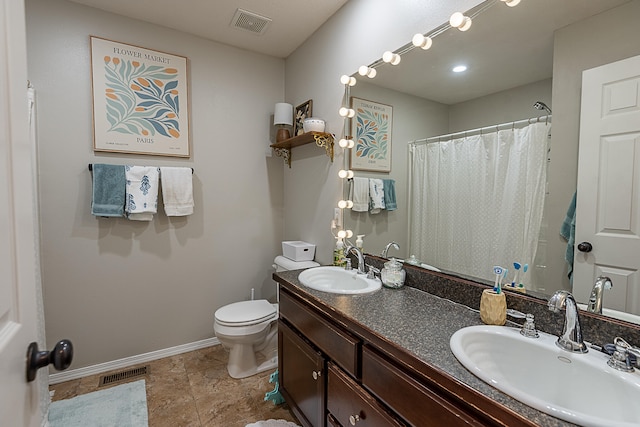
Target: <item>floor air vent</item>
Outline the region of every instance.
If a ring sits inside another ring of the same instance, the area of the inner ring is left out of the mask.
[[[123,371],[108,375],[101,376],[99,382],[99,387],[108,385],[138,377],[142,377],[149,374],[149,365],[147,365],[142,367],[134,368]]]

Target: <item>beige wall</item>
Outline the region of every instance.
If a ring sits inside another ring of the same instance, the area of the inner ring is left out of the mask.
[[[571,289],[566,275],[566,265],[563,261],[567,243],[559,235],[559,230],[576,187],[581,89],[582,72],[588,69],[640,54],[640,28],[637,24],[640,16],[640,1],[633,1],[622,6],[557,31],[554,44],[553,119],[551,159],[549,170],[549,185],[550,189],[546,215],[549,223],[547,260],[555,260],[548,265],[547,278],[547,292],[557,289]]]
[[[38,150],[42,240],[42,267],[47,338],[49,345],[64,337],[71,339],[75,347],[74,369],[213,337],[213,312],[222,305],[248,298],[253,287],[257,297],[275,297],[275,285],[270,277],[273,258],[279,253],[283,227],[283,160],[266,156],[273,105],[284,99],[284,61],[222,45],[183,33],[60,0],[26,0],[29,78],[37,91]],[[89,34],[189,57],[190,70],[192,155],[190,159],[92,152],[92,104],[89,53]],[[150,224],[118,219],[97,219],[90,215],[91,177],[86,165],[93,163],[190,166],[194,168],[195,213],[189,217],[167,219],[162,210]]]

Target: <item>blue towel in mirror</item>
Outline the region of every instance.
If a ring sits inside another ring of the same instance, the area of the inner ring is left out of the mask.
[[[92,168],[93,174],[93,190],[91,210],[92,215],[103,217],[124,217],[125,193],[125,167],[121,165],[93,164]]]
[[[383,179],[383,185],[384,197],[385,209],[389,211],[396,210],[397,206],[395,186],[395,180],[391,179]]]

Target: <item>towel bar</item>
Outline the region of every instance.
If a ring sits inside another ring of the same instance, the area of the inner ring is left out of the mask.
[[[88,164],[88,170],[91,171],[92,171],[93,167],[93,164],[89,163],[91,164]],[[194,172],[194,168],[191,168],[192,172],[193,175]]]

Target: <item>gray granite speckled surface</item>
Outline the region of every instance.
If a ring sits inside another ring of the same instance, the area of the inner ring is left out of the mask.
[[[449,347],[449,339],[454,332],[463,327],[482,324],[478,312],[468,307],[408,286],[395,290],[383,288],[373,293],[364,295],[338,295],[312,290],[301,285],[297,279],[299,271],[274,273],[290,284],[300,289],[315,300],[389,341],[402,347],[422,361],[444,372],[454,378],[541,426],[549,427],[570,426],[575,425],[550,416],[525,405],[485,383],[466,370],[456,359]]]

